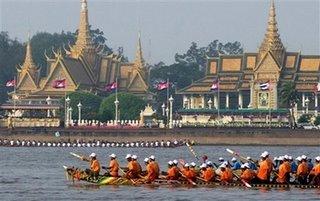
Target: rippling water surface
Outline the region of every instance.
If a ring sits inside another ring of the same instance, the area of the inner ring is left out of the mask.
[[[187,147],[181,147],[173,149],[163,148],[57,148],[47,148],[19,147],[15,148],[7,147],[0,147],[0,200],[107,200],[151,200],[155,201],[160,200],[164,201],[167,200],[224,200],[319,200],[320,196],[320,189],[292,189],[288,190],[284,189],[248,189],[237,187],[193,188],[148,187],[114,186],[108,186],[98,187],[81,183],[72,184],[71,182],[66,180],[62,165],[69,165],[79,166],[85,168],[88,164],[75,158],[68,153],[72,151],[77,153],[88,154],[92,152],[96,152],[101,163],[105,165],[108,159],[107,156],[112,153],[117,154],[120,162],[123,167],[126,163],[124,158],[127,153],[137,154],[141,162],[148,155],[154,154],[159,162],[162,170],[166,170],[166,161],[176,159],[184,159],[190,162],[194,160]],[[233,146],[228,147],[246,155],[257,158],[262,151],[268,150],[272,156],[288,154],[295,156],[304,154],[313,158],[320,153],[320,147],[283,147],[243,146],[239,147]],[[231,157],[225,150],[226,146],[196,146],[195,149],[199,155],[204,153],[209,156],[210,160],[217,161],[217,158],[221,156],[230,159]]]

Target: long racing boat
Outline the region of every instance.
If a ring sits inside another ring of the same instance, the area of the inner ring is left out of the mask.
[[[219,186],[240,187],[245,187],[244,183],[237,183],[239,182],[225,184],[217,182],[209,182],[197,181],[195,185],[187,181],[183,180],[174,180],[158,179],[151,183],[147,183],[142,179],[129,179],[122,177],[99,176],[98,178],[93,178],[88,175],[84,170],[77,168],[64,166],[66,173],[68,178],[74,181],[74,180],[87,182],[92,184],[101,185],[125,185],[136,186],[147,185],[162,186],[185,187],[215,187]],[[255,188],[294,188],[309,189],[313,189],[317,188],[320,189],[320,185],[312,185],[290,184],[249,184]]]

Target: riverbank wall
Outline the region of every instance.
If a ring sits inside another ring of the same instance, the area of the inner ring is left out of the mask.
[[[152,129],[142,128],[120,129],[78,128],[70,128],[66,129],[56,128],[39,128],[35,129],[27,128],[18,128],[13,130],[7,129],[0,129],[0,138],[16,140],[16,139],[23,140],[53,141],[82,140],[104,140],[114,142],[130,142],[143,141],[190,140],[202,145],[261,145],[280,146],[320,146],[320,130],[308,130],[298,129],[294,130],[286,128],[186,128],[166,129],[150,128]],[[55,134],[58,130],[60,136],[56,138]]]

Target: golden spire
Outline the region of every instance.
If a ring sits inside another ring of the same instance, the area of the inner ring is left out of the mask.
[[[24,62],[21,68],[23,70],[37,70],[37,68],[35,64],[34,63],[32,56],[32,52],[30,36],[28,34],[28,40],[26,48],[26,53]]]
[[[144,68],[145,66],[145,62],[143,58],[143,55],[141,41],[141,34],[139,30],[138,39],[137,49],[136,53],[135,58],[134,64],[135,62],[136,67],[140,68]]]
[[[267,31],[266,30],[265,36],[261,45],[259,49],[259,53],[258,60],[261,60],[264,55],[268,52],[270,51],[278,62],[281,63],[282,56],[285,50],[285,49],[281,41],[280,36],[278,32],[278,30],[276,18],[275,5],[273,0],[271,0],[271,4],[269,12],[268,22]]]
[[[89,22],[88,17],[88,13],[87,0],[81,0],[81,5],[80,20],[77,38],[75,45],[71,48],[71,55],[75,57],[77,57],[86,49],[93,49],[95,48],[91,37],[90,35]]]

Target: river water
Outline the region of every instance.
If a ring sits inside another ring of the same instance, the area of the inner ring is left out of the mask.
[[[140,163],[146,157],[152,154],[156,156],[162,170],[166,170],[166,165],[168,160],[179,159],[183,159],[190,162],[195,160],[186,147],[170,148],[70,148],[52,147],[48,148],[42,147],[0,147],[0,200],[99,200],[151,200],[155,201],[160,200],[174,200],[178,201],[191,200],[271,200],[320,200],[320,189],[266,189],[247,189],[240,187],[190,188],[148,187],[116,186],[108,186],[98,187],[81,183],[72,184],[71,182],[66,180],[62,165],[72,166],[87,167],[87,163],[79,160],[70,155],[69,152],[73,152],[83,154],[89,154],[92,152],[96,152],[102,165],[106,164],[108,155],[112,153],[117,154],[121,165],[125,167],[125,154],[130,153],[138,155]],[[227,147],[254,158],[258,158],[259,154],[265,150],[269,151],[272,156],[288,154],[295,157],[304,154],[313,158],[320,153],[320,147],[297,147],[293,146],[283,147],[245,146],[229,146]],[[195,146],[194,148],[199,155],[204,153],[208,155],[209,159],[216,162],[219,156],[230,160],[231,156],[225,151],[226,146]]]

